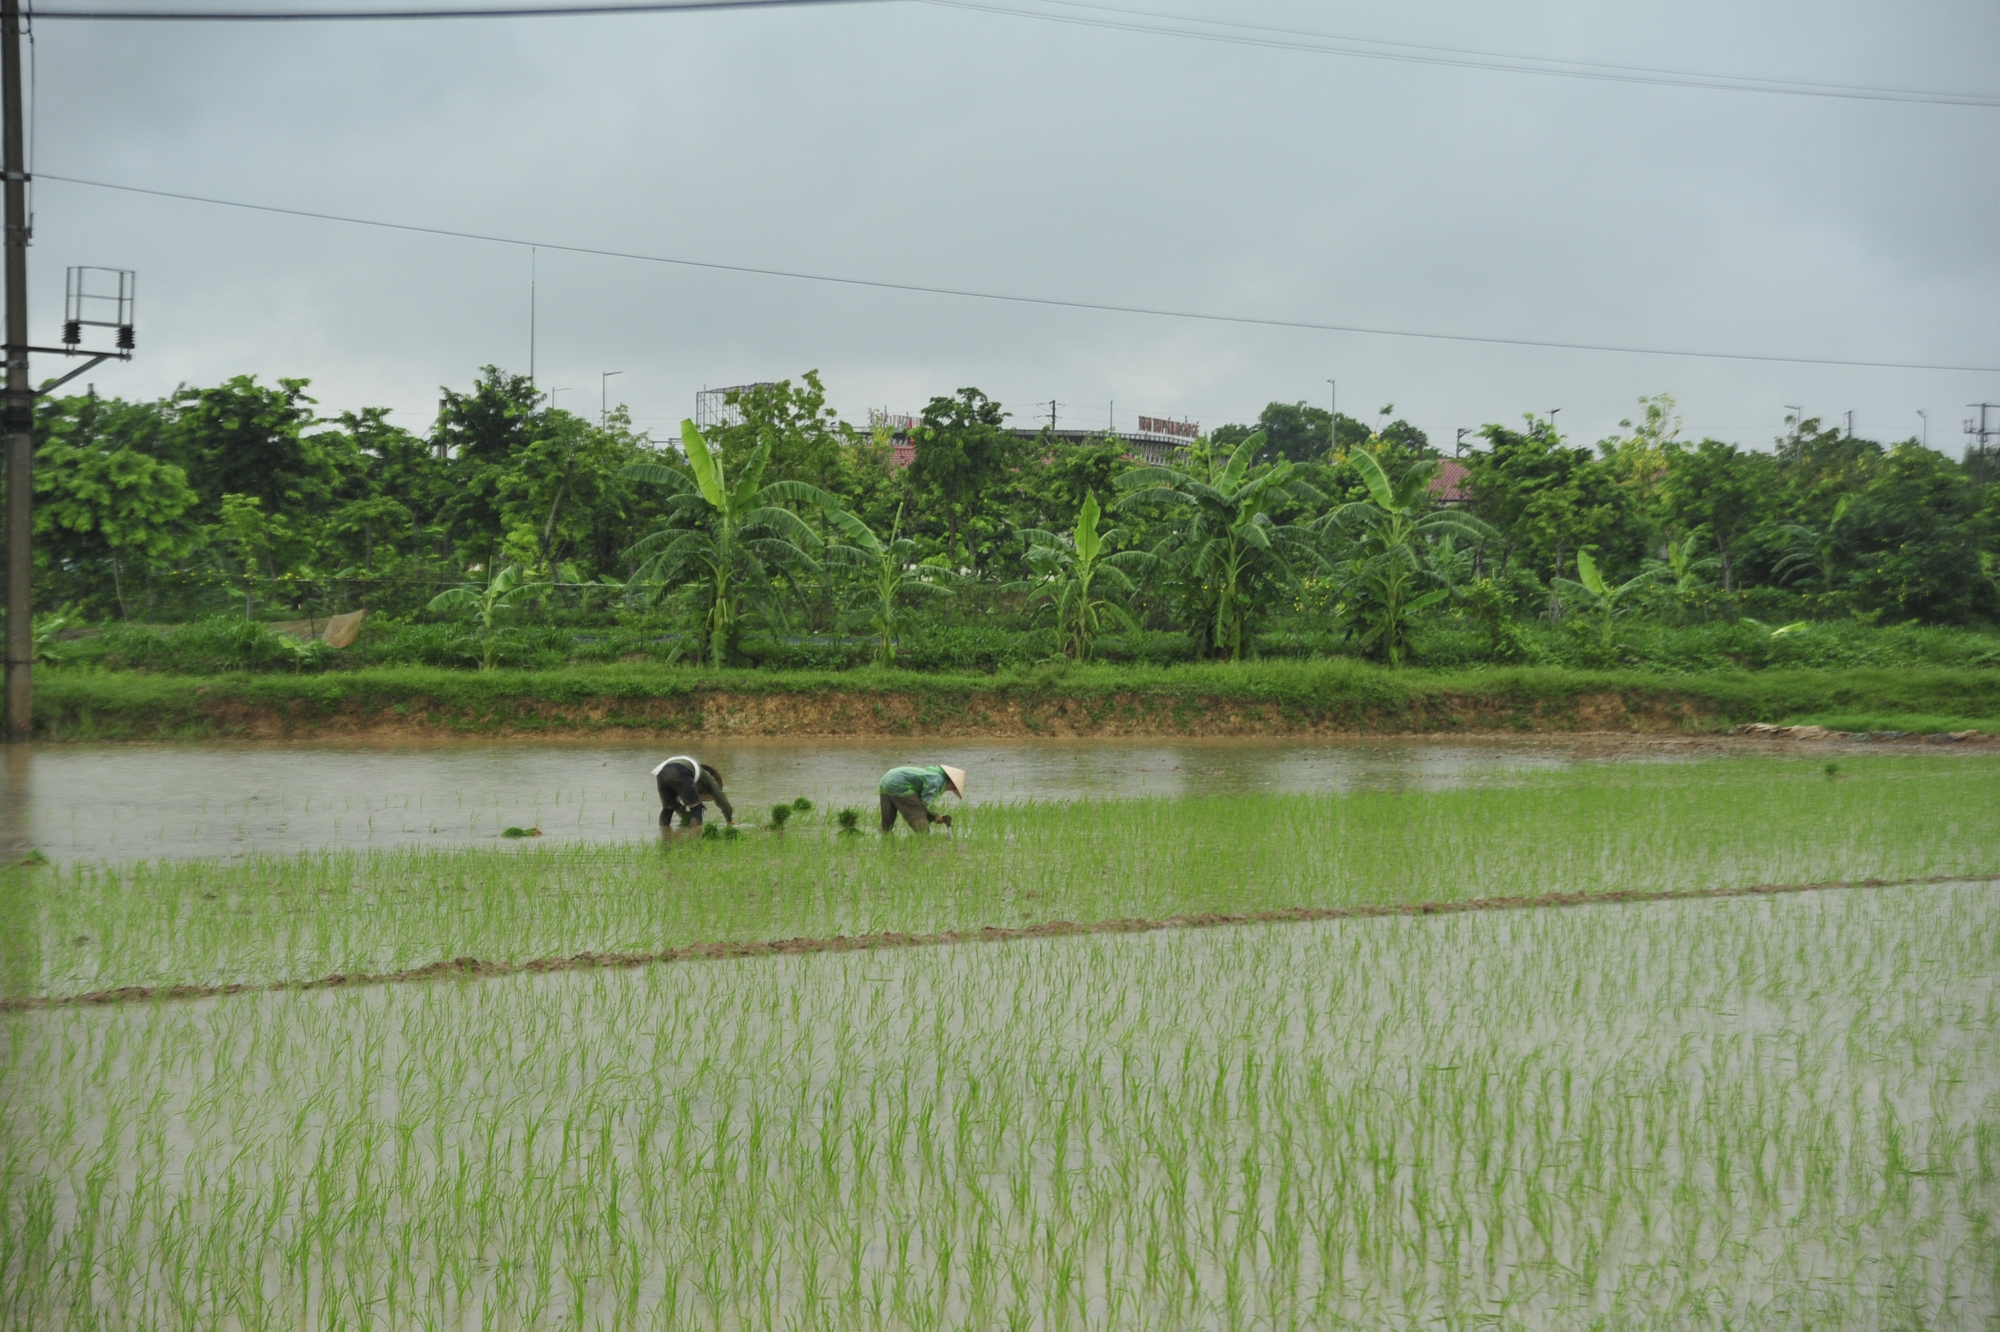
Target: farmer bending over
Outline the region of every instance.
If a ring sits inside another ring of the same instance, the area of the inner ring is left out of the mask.
[[[898,767],[885,774],[878,785],[880,799],[881,831],[887,833],[893,830],[898,812],[914,832],[925,833],[933,820],[951,827],[951,815],[931,813],[930,805],[947,789],[963,801],[966,774],[963,769],[944,765]]]
[[[659,822],[662,827],[670,827],[676,812],[682,814],[682,827],[702,826],[705,810],[703,796],[712,797],[729,824],[733,825],[733,810],[724,792],[722,775],[715,769],[687,756],[676,756],[665,761],[653,770],[662,806]]]

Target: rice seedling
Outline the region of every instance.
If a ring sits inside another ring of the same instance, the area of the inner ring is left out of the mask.
[[[733,841],[713,823],[697,839],[674,835],[649,845],[430,848],[0,871],[0,984],[8,996],[69,994],[131,986],[247,984],[410,969],[462,957],[508,962],[589,952],[650,952],[697,943],[959,930],[1308,907],[1341,907],[1611,891],[1685,891],[1754,884],[2000,873],[2000,763],[1980,758],[1869,756],[1848,759],[1836,783],[1805,762],[1743,759],[1687,765],[1633,764],[1524,775],[1507,785],[1432,792],[1374,791],[1233,801],[1151,800],[1082,805],[970,808],[950,834],[842,837],[862,820],[793,824],[786,836]]]
[[[1347,1327],[1654,1328],[1985,1326],[1999,1316],[2000,885],[1979,883],[1591,909],[1368,920],[757,961],[22,1012],[0,1016],[0,1322],[11,1328],[407,1328]],[[1844,792],[1865,782],[1823,783],[1807,764],[1787,792]]]

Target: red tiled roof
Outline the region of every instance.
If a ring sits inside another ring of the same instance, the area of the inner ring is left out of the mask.
[[[915,448],[913,444],[905,443],[897,443],[892,446],[892,462],[895,467],[906,468],[913,464],[915,456]]]
[[[1442,503],[1470,503],[1472,496],[1466,484],[1469,478],[1469,469],[1456,460],[1447,459],[1442,461],[1437,474],[1427,487],[1429,493]]]

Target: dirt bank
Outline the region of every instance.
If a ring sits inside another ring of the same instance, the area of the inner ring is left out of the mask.
[[[1330,661],[1197,665],[1167,668],[1091,666],[1014,675],[944,675],[892,670],[793,672],[602,667],[542,672],[455,672],[416,668],[198,678],[60,670],[37,678],[34,726],[48,739],[156,740],[229,738],[658,736],[1068,738],[1600,732],[1651,735],[1711,733],[1742,723],[1833,717],[1945,719],[1960,730],[2000,716],[2000,672],[1934,669],[1716,673],[1675,677],[1534,667],[1437,672]]]
[[[811,738],[919,736],[971,738],[1203,737],[1569,731],[1686,734],[1716,730],[1721,726],[1690,699],[1634,698],[1611,691],[1524,702],[1457,694],[1434,695],[1394,709],[1351,704],[1323,707],[1196,695],[1178,698],[1121,692],[1086,698],[1027,698],[1003,692],[948,696],[837,691],[761,695],[713,691],[650,699],[604,698],[566,701],[520,698],[471,705],[428,697],[389,702],[349,698],[329,707],[318,701],[196,697],[175,730],[183,736],[253,739],[324,737],[428,738],[472,734],[501,738],[638,735],[718,735]],[[48,739],[95,738],[100,727],[52,722],[42,727]]]

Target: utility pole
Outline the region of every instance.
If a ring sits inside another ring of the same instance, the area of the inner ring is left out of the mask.
[[[6,387],[5,398],[7,611],[5,634],[5,741],[25,741],[30,737],[32,712],[32,421],[33,399],[29,381],[28,354],[27,247],[30,235],[27,214],[20,55],[20,0],[0,0],[0,102],[4,102],[5,280],[6,295],[5,334]]]
[[[1053,432],[1056,427],[1058,403],[1053,399],[1048,402],[1050,409],[1049,429]]]
[[[1337,382],[1334,378],[1327,378],[1330,388],[1330,436],[1328,456],[1329,461],[1336,460],[1338,437]]]
[[[2000,413],[2000,404],[1982,402],[1968,405],[1978,409],[1979,415],[1976,422],[1968,417],[1964,424],[1964,433],[1976,437],[1975,455],[1978,459],[1976,478],[1981,485],[1989,479],[1987,443],[1989,436],[2000,435],[2000,424],[1989,425],[1989,413]]]
[[[1456,435],[1454,457],[1462,457],[1464,439],[1471,432],[1470,428],[1456,428]]]
[[[1851,440],[1854,436],[1854,411],[1850,409],[1845,412],[1846,432],[1846,437]]]
[[[1927,412],[1923,409],[1916,409],[1916,413],[1922,422],[1921,440],[1923,447],[1928,448],[1928,421]]]

